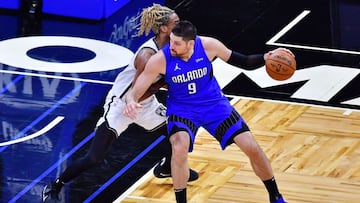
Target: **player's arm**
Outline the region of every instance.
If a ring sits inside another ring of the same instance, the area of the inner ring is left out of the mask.
[[[136,57],[134,63],[136,69],[136,73],[133,81],[133,85],[137,79],[141,73],[142,73],[144,69],[146,64],[152,55],[153,56],[156,52],[156,51],[150,48],[145,48],[147,47],[143,48],[138,52]]]
[[[156,51],[150,48],[144,47],[146,48],[142,48],[138,53],[135,59],[134,64],[136,69],[136,73],[132,84],[133,86],[135,82],[139,76],[143,71],[145,68],[146,63],[147,63],[151,56],[153,56],[156,52]],[[142,96],[139,100],[140,101],[141,101],[156,93],[159,89],[165,85],[163,78],[162,78],[154,82],[153,80],[153,83]]]
[[[224,45],[223,43],[218,40],[214,38],[208,37],[202,37],[202,41],[207,54],[210,60],[212,60],[217,57],[230,64],[247,70],[252,70],[264,65],[266,56],[266,54],[257,54],[245,55],[241,53],[231,50]]]
[[[202,41],[204,45],[207,54],[210,60],[212,60],[216,57],[218,57],[224,61],[232,65],[248,70],[253,70],[259,68],[259,67],[264,65],[266,59],[275,51],[280,49],[285,51],[289,53],[294,56],[292,52],[290,50],[283,48],[278,48],[274,50],[268,52],[264,54],[255,54],[247,55],[237,52],[226,47],[223,43],[218,40],[214,38],[208,37],[202,37]]]
[[[163,74],[165,71],[165,59],[163,54],[162,51],[160,51],[154,55],[150,58],[146,64],[144,69],[140,75],[137,78],[135,82],[132,87],[127,94],[125,99],[127,104],[124,110],[124,114],[129,117],[135,119],[137,115],[137,110],[138,108],[142,108],[142,106],[138,103],[141,97],[147,90],[160,74]]]

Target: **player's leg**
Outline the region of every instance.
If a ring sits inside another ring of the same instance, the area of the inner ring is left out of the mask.
[[[141,102],[143,107],[139,113],[136,123],[139,125],[152,132],[157,131],[155,132],[166,136],[165,141],[165,147],[166,147],[164,157],[154,168],[154,175],[158,178],[166,178],[171,177],[171,160],[172,152],[171,145],[169,141],[167,126],[165,125],[166,119],[166,107],[160,103],[158,101],[154,95]],[[192,169],[189,169],[189,173],[190,175],[188,181],[193,181],[197,180],[199,176],[197,172]]]
[[[103,160],[113,142],[114,142],[119,134],[119,132],[123,132],[132,121],[129,119],[124,119],[123,120],[124,116],[120,107],[121,103],[119,99],[115,96],[108,96],[106,100],[104,107],[104,116],[99,119],[96,130],[95,135],[93,139],[89,150],[86,156],[73,162],[56,180],[46,185],[43,190],[42,197],[43,201],[45,202],[52,199],[59,199],[59,193],[63,185],[79,175],[84,171],[96,165]]]
[[[169,140],[169,136],[165,136],[167,137],[164,140],[164,148],[165,146],[164,153],[164,158],[155,165],[153,172],[154,176],[158,178],[167,178],[171,177],[171,161],[172,151],[171,144]],[[191,182],[197,180],[199,177],[199,173],[194,170],[190,168],[189,171],[189,177],[188,181]],[[164,125],[156,131],[163,135],[167,135],[167,127],[168,126]]]
[[[239,148],[248,156],[252,167],[255,173],[263,182],[268,190],[270,202],[273,203],[281,203],[285,202],[279,192],[274,176],[270,162],[264,152],[258,144],[250,132],[251,131],[246,131],[239,134],[234,137],[234,141]]]
[[[116,135],[113,130],[110,130],[107,126],[105,122],[97,128],[96,133],[92,141],[91,146],[86,156],[79,159],[74,162],[54,181],[45,186],[43,190],[43,202],[50,200],[59,199],[59,194],[64,184],[69,182],[71,180],[76,177],[84,171],[100,163],[104,158],[109,150],[111,145],[113,144],[116,139]]]
[[[198,129],[197,125],[190,120],[176,115],[170,115],[168,118],[168,129],[170,136],[170,141],[172,148],[171,170],[174,190],[177,203],[187,203],[187,197],[186,192],[187,188],[187,181],[189,177],[188,152],[192,151],[196,133]]]
[[[162,160],[158,162],[154,168],[154,170],[153,172],[155,177],[160,178],[166,178],[171,177],[171,154],[172,156],[171,148],[171,144],[170,144],[168,135],[167,131],[167,127],[164,123],[164,125],[155,132],[158,133],[166,136],[166,137],[163,142],[164,142],[164,156]]]
[[[265,180],[271,179],[273,176],[273,172],[269,161],[265,154],[251,134],[249,130],[244,132],[240,133],[234,137],[234,141],[239,148],[249,157],[251,164],[252,167],[255,173],[260,179]]]
[[[264,152],[258,144],[254,137],[252,135],[246,123],[238,112],[227,102],[217,105],[216,109],[212,110],[211,115],[207,115],[207,118],[213,119],[213,124],[205,126],[205,130],[206,128],[220,143],[223,150],[229,145],[235,142],[235,143],[248,157],[250,161],[252,167],[256,175],[262,180],[266,187],[268,191],[271,203],[283,203],[285,202],[282,197],[278,190],[272,169],[270,162]]]
[[[185,203],[187,200],[186,190],[187,186],[187,181],[189,177],[188,152],[190,141],[189,134],[185,131],[179,131],[171,134],[170,140],[172,147],[172,152],[171,167],[173,186],[177,203]]]

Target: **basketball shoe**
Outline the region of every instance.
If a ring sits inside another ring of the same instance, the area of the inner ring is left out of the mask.
[[[57,180],[57,181],[49,183],[43,188],[42,195],[42,202],[45,203],[51,203],[60,202],[60,198],[59,194],[61,189],[63,185],[63,183],[62,183]]]
[[[281,195],[280,197],[270,203],[287,203],[283,198]]]
[[[155,177],[160,178],[167,178],[171,177],[171,171],[170,166],[166,166],[165,163],[165,157],[164,159],[157,163],[157,164],[154,168],[153,173]],[[190,173],[188,182],[191,182],[197,180],[199,178],[199,174],[194,170],[190,168],[189,171]]]

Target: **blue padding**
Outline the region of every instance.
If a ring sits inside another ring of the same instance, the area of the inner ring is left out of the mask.
[[[90,19],[91,20],[99,20],[103,18],[107,18],[118,10],[131,0],[43,0],[43,7],[42,9],[43,13],[70,17]]]
[[[11,9],[19,9],[20,7],[20,0],[0,0],[0,8]]]
[[[105,0],[106,4],[105,2],[104,16],[102,17],[107,18],[117,11],[122,7],[127,4],[127,3],[131,1],[129,0]]]

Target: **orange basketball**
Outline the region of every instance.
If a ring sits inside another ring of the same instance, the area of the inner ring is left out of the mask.
[[[296,61],[294,57],[285,51],[281,50],[277,50],[271,54],[265,62],[266,71],[269,76],[274,79],[280,81],[289,79],[294,73],[296,69]]]

